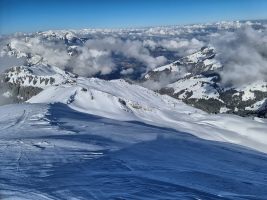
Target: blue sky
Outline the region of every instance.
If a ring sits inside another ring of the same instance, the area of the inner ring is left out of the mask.
[[[4,34],[16,32],[27,32],[52,29],[66,29],[71,28],[75,29],[84,28],[111,28],[134,27],[183,24],[203,22],[210,22],[224,20],[255,19],[267,19],[267,0],[142,0],[90,0],[24,0],[0,0],[0,34]]]

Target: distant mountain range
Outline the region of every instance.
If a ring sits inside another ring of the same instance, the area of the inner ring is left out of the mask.
[[[192,53],[182,56],[176,55],[175,50],[165,49],[159,46],[148,48],[151,55],[164,55],[168,60],[169,64],[157,67],[151,70],[146,70],[143,63],[119,53],[112,55],[118,67],[108,75],[96,74],[95,77],[109,79],[107,80],[118,78],[124,79],[134,84],[138,84],[150,88],[159,93],[168,95],[209,113],[225,113],[236,114],[242,116],[253,116],[266,117],[267,109],[267,83],[261,80],[247,83],[247,85],[239,86],[226,86],[221,83],[221,76],[224,66],[217,57],[216,49],[211,46],[204,46],[200,47]],[[187,34],[190,41],[190,37],[203,38],[207,35],[213,34],[219,31],[233,31],[243,26],[249,26],[261,31],[266,26],[264,21],[254,21],[250,22],[224,22],[212,24],[194,25],[179,27],[161,27],[138,29],[133,29],[103,30],[98,29],[92,30],[88,29],[76,31],[74,30],[50,31],[1,37],[1,54],[6,56],[24,59],[24,65],[12,66],[0,75],[1,82],[0,93],[1,91],[0,104],[22,102],[26,101],[37,94],[44,89],[50,86],[58,86],[68,83],[75,83],[78,76],[73,71],[73,67],[65,66],[63,69],[55,63],[50,64],[49,59],[44,50],[40,50],[36,52],[31,51],[31,44],[28,40],[37,38],[40,39],[39,43],[53,42],[54,45],[64,50],[70,58],[75,59],[81,53],[79,48],[87,41],[93,38],[118,35],[122,38],[138,39],[142,38],[146,40],[153,38],[153,41],[158,41],[162,39],[171,39],[170,35],[178,34],[181,37]],[[138,65],[142,70],[129,74],[120,73],[120,69],[126,71],[131,68],[135,69]],[[57,49],[53,50],[57,56]],[[23,41],[23,45],[18,42],[16,41]],[[25,44],[28,45],[25,49]]]

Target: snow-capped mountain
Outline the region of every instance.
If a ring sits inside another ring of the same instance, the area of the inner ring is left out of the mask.
[[[62,70],[58,68],[47,65],[38,64],[31,66],[16,66],[9,69],[0,75],[0,81],[1,85],[0,90],[1,91],[0,104],[12,103],[23,102],[27,101],[28,99],[37,94],[45,88],[54,85],[58,85],[66,83],[75,81],[75,75]]]
[[[171,73],[175,73],[181,77],[188,76],[196,75],[199,74],[213,72],[221,68],[222,67],[220,63],[214,58],[215,56],[215,52],[214,48],[207,47],[203,47],[198,51],[190,55],[184,57],[170,64],[159,67],[154,69],[144,76],[146,80],[153,79],[153,80],[158,79],[160,79],[160,75],[161,77],[164,72],[167,75]]]
[[[267,121],[262,117],[266,116],[267,100],[267,86],[265,81],[259,80],[233,87],[225,86],[221,81],[221,73],[226,65],[219,59],[216,47],[208,45],[201,40],[222,31],[232,32],[248,26],[261,31],[265,23],[254,22],[224,22],[211,24],[133,29],[103,30],[97,29],[47,31],[28,34],[21,34],[0,38],[0,161],[0,199],[35,199],[39,200],[56,199],[244,199],[267,199],[266,185]]]
[[[248,82],[246,86],[234,87],[225,87],[220,81],[220,74],[223,69],[223,65],[216,58],[216,53],[214,48],[205,47],[200,50],[190,55],[184,57],[172,63],[155,69],[147,73],[143,81],[151,82],[152,85],[162,81],[162,78],[170,80],[168,84],[163,85],[161,88],[157,88],[161,94],[167,94],[175,98],[182,100],[187,103],[210,113],[234,113],[243,116],[254,115],[263,117],[266,116],[267,110],[266,106],[267,88],[267,81],[260,81]]]
[[[91,64],[97,62],[97,56],[106,55],[97,51],[82,53],[84,44],[89,40],[95,37],[105,37],[110,35],[124,37],[134,37],[139,39],[143,37],[153,37],[157,42],[164,35],[167,37],[175,35],[189,35],[191,31],[194,36],[201,35],[215,34],[219,31],[234,31],[249,26],[261,30],[264,28],[264,23],[256,22],[223,22],[213,24],[193,25],[181,27],[163,27],[144,29],[132,29],[104,30],[96,29],[47,31],[23,35],[19,35],[18,39],[8,38],[7,44],[3,46],[1,54],[5,54],[10,57],[24,58],[24,65],[15,66],[3,74],[1,76],[2,87],[0,89],[2,93],[0,99],[1,104],[8,102],[20,102],[25,101],[39,92],[47,86],[59,84],[68,81],[75,81],[72,74],[73,68],[71,65],[84,65],[79,61],[84,59],[87,63],[87,55],[92,53],[92,59],[96,58]],[[264,117],[266,112],[266,104],[267,86],[266,82],[262,81],[249,82],[241,87],[227,87],[220,82],[220,74],[223,69],[223,63],[220,62],[215,48],[210,46],[204,46],[194,52],[182,57],[175,61],[175,53],[171,51],[162,51],[161,47],[151,47],[150,51],[157,55],[162,54],[168,56],[169,60],[174,61],[169,64],[157,67],[145,74],[141,81],[150,83],[151,88],[163,94],[167,94],[184,102],[211,113],[233,113],[243,116],[247,116],[251,115]],[[109,75],[104,75],[105,79],[137,77],[143,70],[128,76],[133,70],[127,67],[141,66],[139,61],[127,58],[115,53],[114,58],[119,69],[122,69],[121,73],[116,70]],[[48,51],[45,50],[51,47],[52,44],[53,48]],[[96,77],[103,76],[99,72]],[[172,45],[177,43],[172,40]],[[67,62],[72,59],[76,61]],[[157,88],[152,86],[157,84]],[[59,45],[59,49],[55,48]],[[61,69],[57,68],[61,65]],[[198,32],[202,30],[201,34]]]
[[[146,194],[149,198],[163,199],[167,196],[184,196],[215,199],[222,198],[234,199],[245,196],[262,199],[267,195],[265,190],[266,168],[267,137],[266,133],[267,127],[266,119],[256,118],[245,118],[233,115],[218,114],[212,115],[192,107],[167,95],[163,95],[143,87],[129,83],[124,80],[103,80],[96,78],[73,77],[71,74],[59,73],[57,84],[51,83],[44,85],[37,81],[36,85],[43,90],[33,96],[25,103],[0,106],[0,148],[0,157],[2,161],[0,173],[1,183],[0,193],[4,198],[15,197],[21,199],[67,199],[71,197],[106,199],[117,197],[130,197],[137,198]],[[27,88],[36,88],[34,84],[30,86],[19,78],[23,86]],[[137,185],[142,185],[131,192],[125,192],[125,188],[132,188]],[[161,188],[159,193],[151,194],[151,189],[157,191]],[[63,72],[53,67],[53,72]],[[239,174],[234,182],[232,176]],[[222,174],[222,169],[227,170],[227,174]],[[93,187],[97,190],[96,194],[91,191]],[[25,77],[18,73],[14,77]],[[39,186],[43,184],[49,185],[44,188]],[[188,183],[188,177],[193,180]],[[36,73],[36,80],[40,80]],[[199,184],[202,180],[206,184]],[[18,185],[18,181],[24,184]],[[28,181],[24,182],[26,176]]]
[[[212,121],[214,117],[204,112],[189,106],[168,96],[160,94],[140,86],[133,84],[121,79],[108,81],[95,78],[86,78],[73,75],[55,67],[37,65],[39,66],[24,66],[12,68],[4,73],[3,79],[6,91],[3,96],[14,101],[33,103],[43,103],[47,104],[60,102],[67,105],[73,109],[82,112],[118,120],[129,120],[145,122],[154,125],[177,129],[177,130],[187,132],[202,138],[212,140],[236,143],[234,139],[238,134],[239,139],[238,144],[265,151],[265,147],[261,145],[262,141],[255,138],[251,132],[255,131],[255,135],[261,134],[266,127],[257,122],[248,120],[245,126],[229,126],[230,121],[234,121],[236,124],[243,123],[243,120],[232,116],[217,116],[219,123],[213,124],[216,128],[216,133],[210,134],[210,126],[208,120]],[[210,100],[211,98],[215,99],[219,99],[219,95],[214,91],[210,91],[210,96],[205,96],[208,90],[202,90],[203,87],[198,88],[194,81],[194,76],[189,80],[193,80],[191,87],[189,87],[197,93],[191,95],[195,98]],[[252,130],[248,136],[246,133],[244,137],[243,128]],[[222,125],[222,120],[229,124],[227,129]],[[247,141],[247,137],[252,137],[253,141],[251,144]],[[203,78],[203,82],[211,80],[207,78]],[[182,85],[181,80],[177,84],[181,87]],[[202,125],[204,120],[208,125]],[[258,142],[257,146],[254,142]]]

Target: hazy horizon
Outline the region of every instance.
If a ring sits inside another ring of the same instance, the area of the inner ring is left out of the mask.
[[[120,0],[110,1],[89,1],[79,0],[74,2],[61,0],[53,1],[49,0],[44,2],[40,1],[27,0],[23,1],[13,0],[2,0],[0,3],[0,34],[10,34],[18,32],[33,32],[49,30],[70,29],[110,28],[114,29],[121,28],[137,28],[159,26],[184,25],[189,24],[208,23],[220,21],[253,20],[262,20],[267,19],[267,2],[262,0],[255,1],[251,0],[240,0],[232,1],[228,0],[222,1],[214,1],[210,0],[200,1],[193,0],[187,1],[176,1],[172,0],[167,2],[162,0],[150,1],[130,1],[126,3]]]

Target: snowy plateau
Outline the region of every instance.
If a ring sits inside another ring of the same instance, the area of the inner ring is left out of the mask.
[[[265,21],[253,21],[251,22],[229,22],[171,27],[159,27],[136,29],[101,30],[97,29],[50,31],[26,34],[17,34],[0,37],[0,105],[0,199],[14,200],[21,199],[47,200],[68,199],[75,200],[92,199],[110,199],[123,200],[134,199],[237,200],[267,200],[267,123],[266,114],[267,84],[265,79],[261,78],[236,83],[237,77],[225,80],[228,65],[217,45],[212,42],[220,33],[235,38],[240,31],[249,31],[249,35],[262,36],[267,26]],[[236,74],[240,70],[235,62]],[[266,36],[261,44],[267,44]],[[231,59],[231,55],[227,55],[226,59]]]

